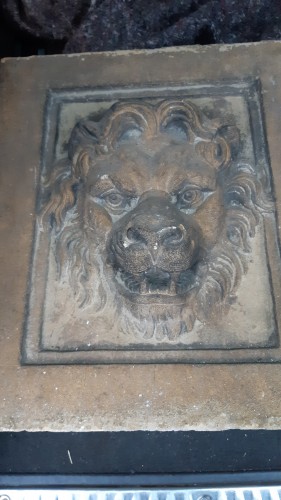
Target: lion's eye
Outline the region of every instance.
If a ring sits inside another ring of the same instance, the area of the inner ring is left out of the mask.
[[[194,209],[198,207],[204,200],[204,192],[199,189],[193,188],[189,188],[179,195],[178,200],[178,204],[179,208],[186,209]]]
[[[109,206],[113,208],[118,208],[122,206],[124,200],[123,196],[119,193],[112,192],[107,194],[102,197],[105,203]]]

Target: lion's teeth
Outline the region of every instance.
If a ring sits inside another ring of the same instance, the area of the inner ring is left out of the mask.
[[[195,287],[197,283],[194,272],[190,270],[170,275],[169,282],[168,279],[157,282],[157,280],[152,280],[151,277],[145,277],[144,275],[142,281],[140,276],[136,276],[121,269],[117,272],[117,277],[119,276],[126,288],[132,292],[147,295],[151,294],[172,295],[183,294]]]
[[[145,280],[143,280],[140,285],[140,293],[144,294],[147,293],[147,284]]]
[[[171,294],[175,295],[176,293],[176,283],[174,279],[172,278],[170,282],[170,285],[168,290],[169,294]]]
[[[128,283],[128,285],[127,285],[130,291],[135,292],[139,291],[139,287],[140,289],[139,284],[135,281]]]

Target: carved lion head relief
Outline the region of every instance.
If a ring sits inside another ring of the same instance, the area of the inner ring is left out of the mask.
[[[212,322],[216,315],[226,313],[247,270],[248,257],[251,252],[251,241],[263,210],[271,210],[270,204],[266,202],[261,183],[251,166],[237,162],[236,157],[239,147],[239,133],[236,127],[208,120],[193,103],[179,100],[166,100],[156,105],[144,103],[121,102],[111,107],[98,122],[90,119],[81,120],[73,129],[68,148],[68,158],[57,165],[47,183],[48,199],[42,211],[43,218],[51,221],[55,237],[55,251],[60,279],[68,279],[80,308],[90,308],[99,314],[112,307],[121,319],[122,332],[134,332],[143,338],[174,339],[193,329],[195,321]]]

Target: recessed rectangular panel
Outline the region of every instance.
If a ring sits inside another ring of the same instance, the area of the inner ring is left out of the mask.
[[[280,287],[276,269],[280,269],[272,176],[266,142],[266,133],[262,110],[262,88],[259,80],[251,78],[242,82],[220,81],[213,85],[203,84],[160,86],[139,86],[133,89],[123,88],[51,89],[46,97],[41,165],[23,353],[23,363],[141,363],[166,362],[209,363],[281,361],[278,324],[275,311],[279,307]]]

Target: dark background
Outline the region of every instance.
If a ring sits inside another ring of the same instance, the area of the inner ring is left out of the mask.
[[[281,38],[281,0],[276,0],[1,0],[0,5],[0,56],[24,56],[41,53],[45,54],[125,49],[166,47],[176,45],[253,42]]]
[[[0,4],[0,57],[8,57],[91,51],[141,48],[153,48],[176,45],[248,42],[281,38],[281,0],[180,0],[166,1],[155,0],[3,0]],[[155,474],[261,471],[281,471],[281,431],[246,431],[232,430],[223,432],[176,432],[54,433],[0,433],[0,475],[27,474]]]
[[[25,432],[0,434],[0,474],[151,474],[180,474],[222,472],[269,471],[281,469],[281,433],[277,431],[250,431],[233,430],[221,432],[118,432],[70,433],[49,433],[45,432],[29,433]],[[68,451],[72,457],[70,462]]]

